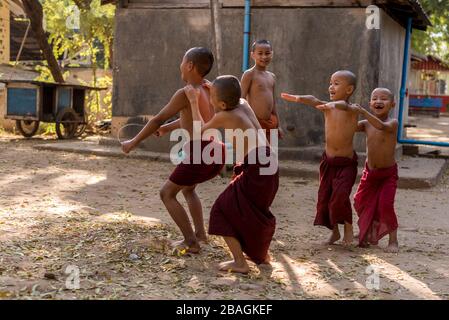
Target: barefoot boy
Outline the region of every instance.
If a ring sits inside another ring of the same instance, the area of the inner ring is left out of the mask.
[[[353,240],[352,217],[352,210],[349,197],[357,175],[357,156],[353,148],[353,139],[358,123],[358,109],[352,107],[348,102],[356,87],[356,77],[351,71],[338,71],[331,76],[329,91],[331,103],[327,103],[312,96],[299,96],[282,93],[282,98],[288,101],[300,103],[315,107],[324,113],[325,121],[325,137],[326,143],[320,166],[320,185],[318,193],[317,214],[313,225],[325,226],[333,231],[327,244],[332,244],[341,239],[338,224],[344,224],[344,230],[343,245],[350,245]],[[337,102],[341,109],[336,108]]]
[[[278,129],[279,138],[283,138],[283,133],[280,127],[275,101],[275,86],[276,76],[271,72],[266,70],[271,61],[273,56],[273,50],[270,42],[266,40],[258,40],[253,43],[252,47],[251,56],[255,63],[252,68],[244,72],[241,82],[242,92],[242,98],[247,99],[249,104],[253,110],[262,128],[265,129],[268,141],[270,141],[270,129]]]
[[[384,235],[389,234],[389,243],[385,251],[390,252],[398,252],[397,232],[398,224],[394,208],[394,200],[397,186],[398,174],[398,169],[395,159],[395,151],[398,126],[397,120],[389,117],[389,112],[395,106],[394,97],[390,90],[383,88],[377,88],[372,92],[370,104],[372,114],[360,106],[359,111],[366,119],[359,122],[359,131],[365,132],[367,137],[367,160],[361,181],[354,198],[354,205],[359,217],[358,223],[359,227],[359,245],[363,247],[377,243]]]
[[[238,79],[233,76],[222,76],[215,80],[211,88],[211,102],[217,112],[212,120],[205,124],[199,111],[198,97],[199,92],[190,86],[185,89],[192,106],[193,118],[203,123],[202,129],[203,133],[210,128],[242,129],[245,134],[254,134],[254,139],[245,138],[242,156],[243,164],[238,168],[240,172],[215,202],[211,210],[209,229],[209,234],[223,236],[232,254],[234,260],[226,262],[220,264],[220,270],[247,273],[249,268],[244,256],[243,252],[256,263],[269,263],[268,249],[274,233],[276,220],[269,209],[278,190],[279,178],[277,162],[263,134],[257,135],[257,130],[261,128],[251,108],[245,100],[241,98],[241,89]],[[261,164],[261,155],[271,162]],[[262,172],[268,167],[272,168],[272,172]],[[234,145],[234,150],[239,150],[239,146]]]
[[[195,191],[196,185],[212,178],[219,174],[225,162],[208,164],[203,163],[199,164],[190,162],[191,163],[180,163],[175,169],[160,191],[161,198],[169,213],[182,232],[184,240],[173,244],[177,247],[196,254],[200,249],[199,240],[208,240],[204,227],[201,202]],[[169,119],[179,113],[181,117],[176,122],[163,126],[164,133],[178,127],[187,130],[192,138],[193,124],[191,108],[183,89],[179,89],[173,96],[168,104],[154,117],[148,123],[133,139],[122,143],[123,152],[128,153],[142,141],[156,132]],[[209,101],[209,89],[204,86],[204,78],[211,70],[214,59],[209,49],[196,47],[185,52],[180,68],[182,80],[188,84],[199,86],[199,93],[198,108],[205,122],[209,121],[214,115],[214,111]],[[192,228],[186,211],[178,201],[176,197],[181,190],[187,203],[195,228],[195,233]],[[201,151],[207,145],[212,141],[201,141]],[[186,146],[187,150],[192,150],[192,140]],[[186,151],[190,160],[193,152]]]

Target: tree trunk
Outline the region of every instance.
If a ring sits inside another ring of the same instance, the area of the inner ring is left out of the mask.
[[[55,82],[63,83],[64,81],[62,73],[57,61],[54,55],[51,47],[49,43],[42,24],[43,14],[43,10],[41,5],[38,0],[22,0],[24,10],[27,16],[30,20],[30,24],[44,57],[47,62],[52,75]]]

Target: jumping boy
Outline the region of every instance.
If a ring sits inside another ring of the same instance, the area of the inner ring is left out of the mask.
[[[275,101],[275,88],[276,76],[271,72],[266,70],[273,57],[273,51],[271,43],[266,40],[258,40],[253,43],[251,52],[251,56],[255,63],[252,68],[244,72],[241,80],[242,94],[242,98],[246,99],[253,110],[262,128],[265,129],[268,141],[270,141],[270,130],[274,129],[278,129],[279,138],[283,138],[283,133],[280,126]]]
[[[354,108],[348,108],[350,99],[356,87],[356,77],[351,71],[336,71],[331,78],[329,89],[331,104],[309,95],[293,95],[282,93],[281,97],[285,100],[305,104],[316,108],[324,112],[325,124],[325,148],[320,165],[320,184],[318,194],[317,212],[314,224],[324,226],[332,230],[332,234],[326,244],[333,244],[341,238],[338,224],[344,224],[344,231],[343,244],[347,246],[353,242],[352,211],[350,200],[350,194],[357,175],[357,156],[353,148],[353,138],[358,126],[358,111]],[[343,110],[336,108],[337,103],[347,108]]]
[[[358,222],[359,228],[359,246],[365,247],[371,244],[376,245],[381,238],[387,234],[389,235],[389,242],[385,252],[398,252],[398,244],[397,233],[398,223],[394,208],[394,201],[396,192],[398,176],[398,169],[395,159],[396,140],[398,127],[398,121],[389,117],[390,110],[395,106],[394,97],[390,90],[385,88],[377,88],[372,92],[370,106],[372,114],[360,106],[359,111],[366,119],[359,122],[359,131],[366,132],[367,152],[367,159],[361,180],[354,198],[354,206],[359,218]]]
[[[218,175],[225,162],[208,164],[201,161],[200,165],[192,162],[193,139],[186,146],[188,161],[180,163],[175,169],[160,191],[161,198],[169,213],[182,232],[185,240],[174,243],[175,247],[194,253],[200,252],[199,240],[207,241],[204,225],[201,202],[195,191],[197,184],[204,182]],[[191,108],[183,89],[179,89],[172,97],[169,103],[155,116],[145,126],[134,138],[122,143],[122,149],[124,153],[128,153],[149,136],[157,132],[166,121],[179,113],[179,120],[162,127],[166,132],[179,126],[187,131],[192,139],[193,135],[193,122]],[[186,52],[181,62],[180,69],[182,80],[188,84],[199,86],[199,93],[198,108],[205,122],[209,121],[214,115],[214,111],[210,103],[209,90],[205,85],[204,77],[209,73],[213,65],[214,59],[210,50],[202,47],[195,47]],[[181,190],[186,200],[195,228],[195,233],[193,230],[186,212],[176,197]],[[201,152],[207,145],[213,141],[201,141]]]
[[[244,99],[240,99],[241,95],[241,88],[238,79],[233,76],[221,76],[214,81],[211,88],[211,100],[216,112],[215,116],[206,124],[199,111],[199,91],[190,86],[186,87],[186,92],[192,106],[193,119],[203,122],[202,131],[206,131],[211,128],[220,128],[242,130],[246,134],[255,134],[254,139],[249,139],[245,134],[243,158],[243,164],[235,169],[237,175],[216,200],[211,210],[209,226],[209,234],[222,235],[230,250],[234,260],[221,263],[220,270],[244,273],[248,272],[249,268],[243,252],[256,263],[269,263],[268,251],[275,229],[276,220],[269,209],[277,192],[279,181],[278,164],[263,134],[257,135],[258,130],[262,130],[252,109]],[[269,162],[261,161],[261,155],[268,156]],[[271,172],[262,172],[267,166],[272,168]],[[239,150],[239,146],[234,145],[234,150]]]

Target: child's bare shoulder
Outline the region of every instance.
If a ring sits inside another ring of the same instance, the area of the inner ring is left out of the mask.
[[[246,70],[243,74],[242,78],[252,78],[254,75],[254,68],[249,68],[251,69]]]

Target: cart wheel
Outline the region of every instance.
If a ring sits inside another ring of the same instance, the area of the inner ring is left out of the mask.
[[[70,139],[74,137],[78,125],[77,122],[80,122],[77,115],[73,109],[69,108],[66,108],[58,112],[56,119],[56,132],[59,139]]]
[[[39,127],[39,121],[27,120],[16,120],[16,127],[17,127],[19,131],[24,137],[29,138],[35,135]]]
[[[87,127],[87,115],[84,115],[82,122],[79,123],[76,128],[75,132],[74,137],[80,137],[84,132]],[[79,116],[78,118],[80,118]]]

